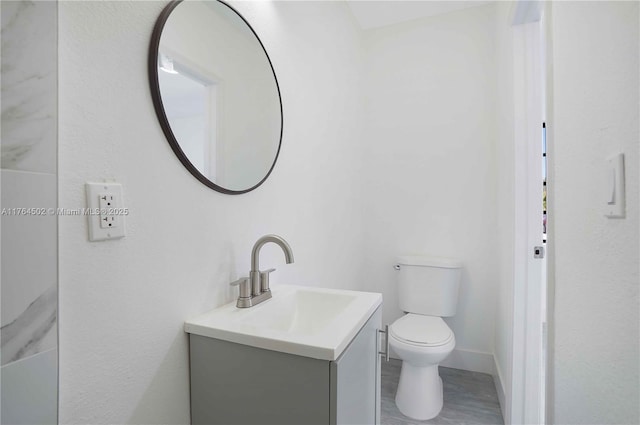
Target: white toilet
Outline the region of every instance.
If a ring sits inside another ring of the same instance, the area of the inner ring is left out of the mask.
[[[401,374],[395,400],[398,408],[405,415],[416,420],[426,420],[436,417],[442,409],[443,403],[442,383],[438,371],[438,364],[450,354],[455,346],[455,338],[453,333],[441,317],[455,316],[462,264],[458,260],[438,258],[404,256],[397,259],[399,272],[398,281],[399,306],[406,314],[394,322],[389,328],[389,343],[397,355],[403,360]]]

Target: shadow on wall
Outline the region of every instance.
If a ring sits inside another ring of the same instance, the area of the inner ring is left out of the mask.
[[[189,364],[188,351],[183,350],[188,344],[188,336],[183,330],[181,325],[180,329],[162,361],[151,377],[147,387],[128,421],[132,424],[190,424],[190,411]],[[143,348],[136,355],[143,356],[150,355]],[[131,373],[139,373],[137,370]]]

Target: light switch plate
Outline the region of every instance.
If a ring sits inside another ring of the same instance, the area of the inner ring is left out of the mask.
[[[117,183],[94,183],[86,182],[87,210],[89,237],[89,241],[98,241],[122,238],[125,236],[125,216],[128,211],[123,204],[122,185]]]

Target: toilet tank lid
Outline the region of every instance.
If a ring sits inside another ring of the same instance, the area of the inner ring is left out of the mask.
[[[398,256],[397,259],[397,263],[401,265],[422,266],[445,268],[462,268],[462,263],[460,260],[449,258],[436,257],[418,256]]]

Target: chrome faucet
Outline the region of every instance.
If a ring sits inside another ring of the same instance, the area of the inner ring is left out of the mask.
[[[276,244],[281,247],[284,252],[286,263],[289,264],[294,262],[293,253],[290,246],[282,237],[275,235],[265,235],[256,242],[252,250],[251,261],[251,268],[249,277],[244,277],[231,283],[232,286],[239,286],[239,296],[237,302],[237,308],[247,308],[258,304],[272,297],[269,285],[269,274],[276,270],[272,268],[264,271],[259,271],[259,254],[262,247],[267,243],[271,242]]]

